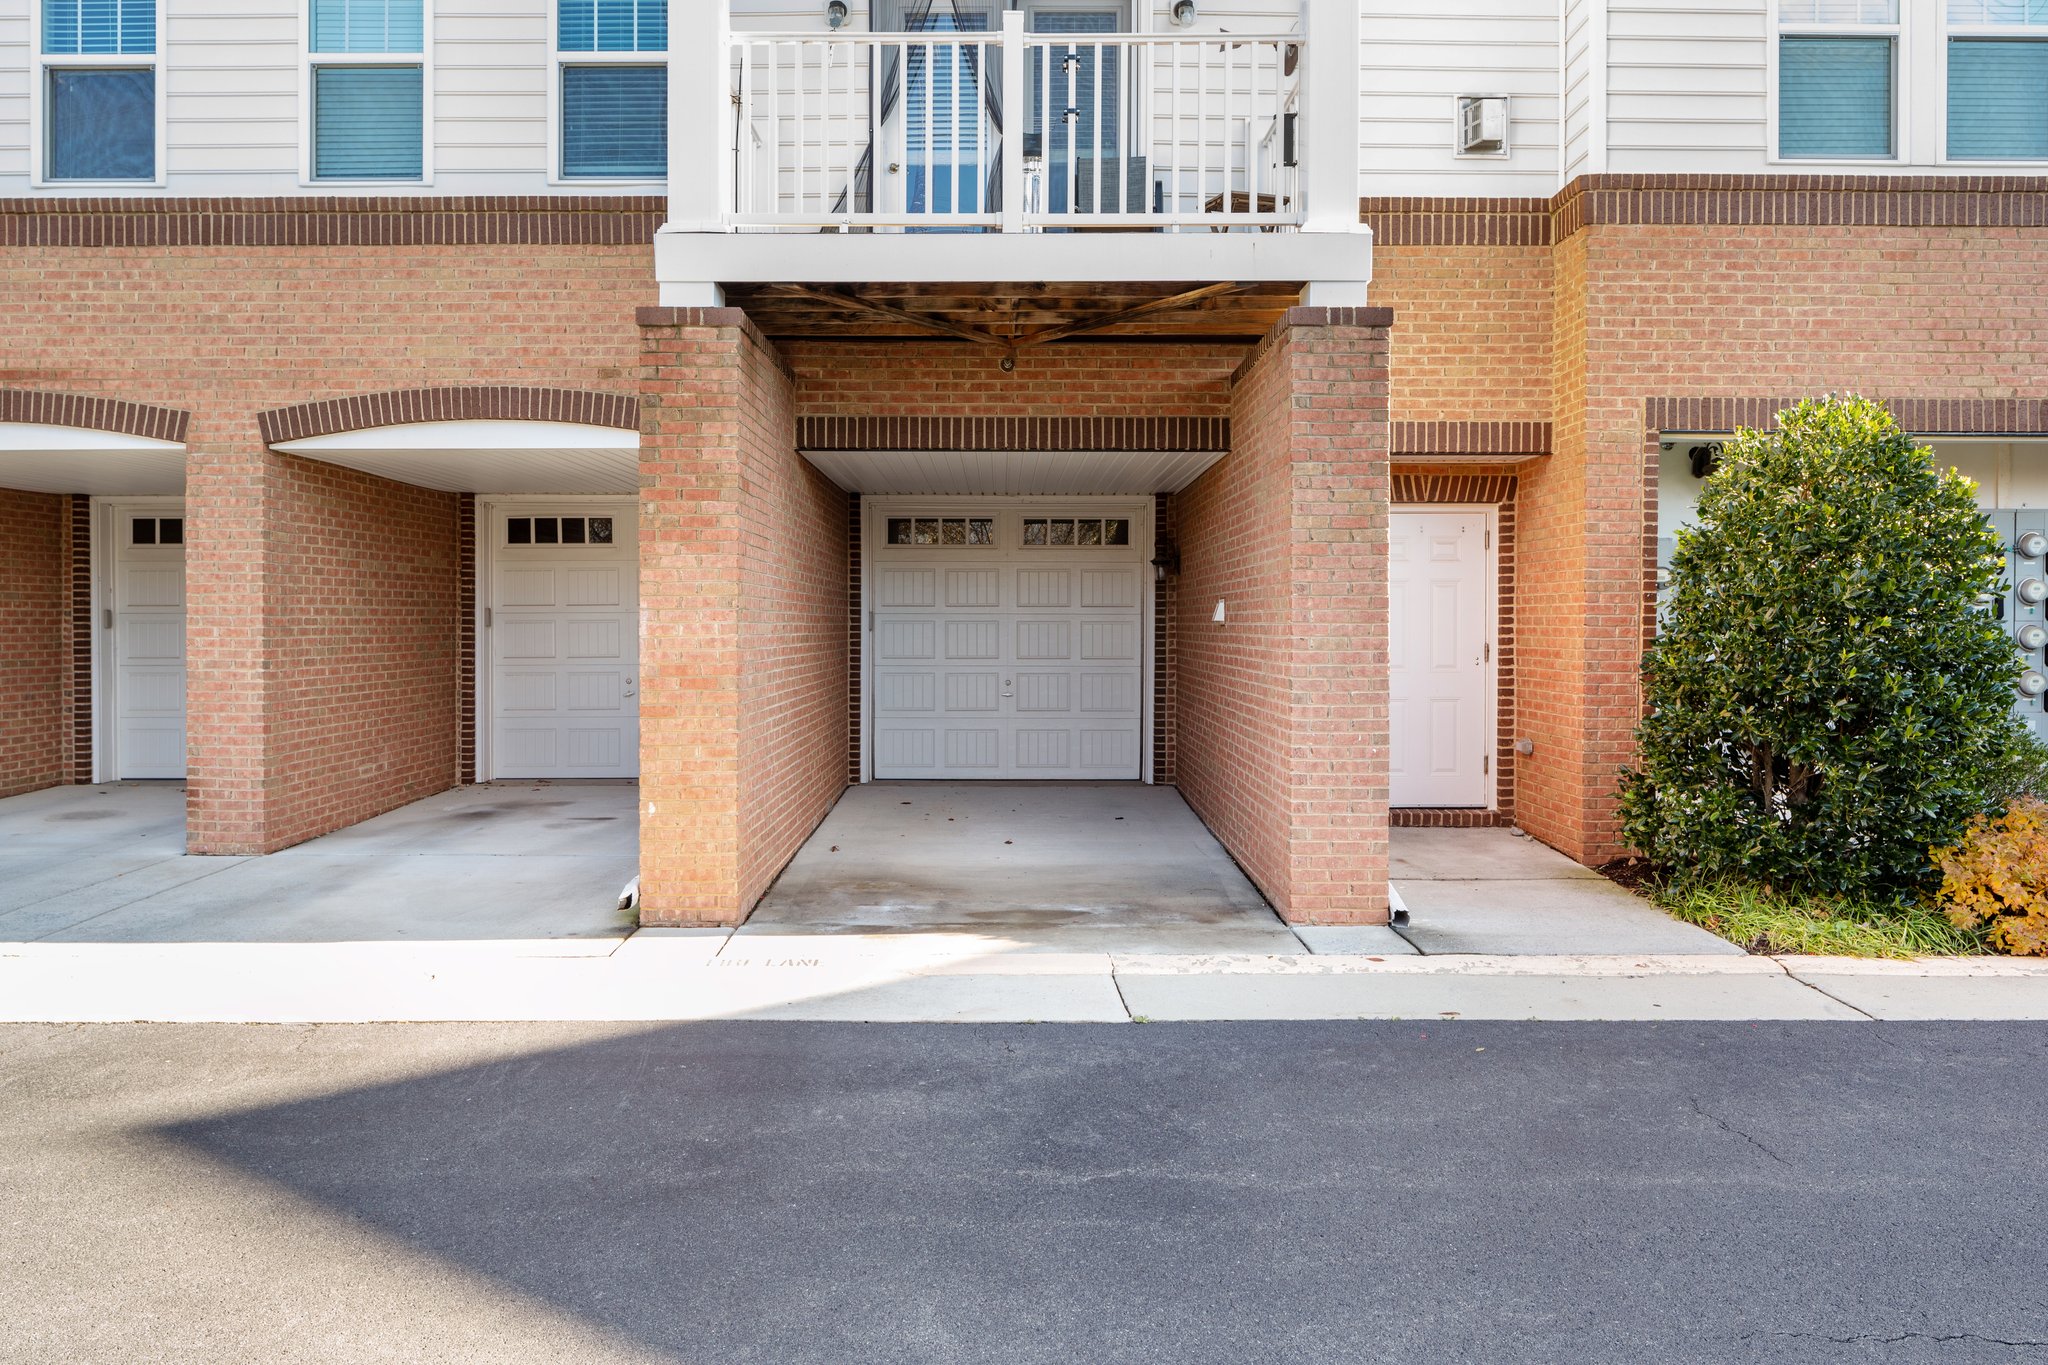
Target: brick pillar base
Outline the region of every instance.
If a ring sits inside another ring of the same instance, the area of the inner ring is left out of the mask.
[[[1176,500],[1182,573],[1178,588],[1178,783],[1186,798],[1287,920],[1302,923],[1384,923],[1387,918],[1387,693],[1388,309],[1294,308],[1236,373],[1232,401],[1232,451]],[[1227,619],[1212,619],[1220,601]]]
[[[847,503],[844,495],[796,455],[792,378],[772,346],[737,309],[642,308],[641,679],[641,918],[649,925],[738,924],[844,789],[847,778]]]

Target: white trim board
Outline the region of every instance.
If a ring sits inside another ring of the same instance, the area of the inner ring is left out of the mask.
[[[185,448],[181,443],[100,430],[35,423],[0,423],[0,487],[43,493],[109,495],[182,495],[185,482]]]

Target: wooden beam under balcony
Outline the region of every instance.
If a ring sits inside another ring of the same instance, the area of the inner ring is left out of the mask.
[[[1043,282],[881,283],[845,286],[788,283],[728,284],[727,302],[744,309],[768,336],[782,338],[908,339],[940,337],[1008,350],[1082,339],[1175,341],[1252,342],[1265,335],[1283,311],[1299,302],[1301,282],[1164,281],[1147,283],[1050,284]]]

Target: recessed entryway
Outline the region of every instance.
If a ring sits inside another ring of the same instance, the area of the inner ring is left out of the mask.
[[[1079,951],[1299,954],[1303,947],[1172,787],[1111,783],[870,782],[849,789],[756,908],[740,934],[864,934],[959,933],[988,939],[991,947]]]
[[[1390,803],[1397,807],[1490,807],[1494,800],[1493,756],[1497,691],[1494,635],[1497,622],[1494,507],[1396,508],[1389,516]]]
[[[479,713],[489,718],[479,756],[480,775],[492,778],[628,778],[638,774],[638,569],[634,503],[630,500],[585,499],[565,500],[491,499],[480,502],[478,516],[483,595],[481,634],[486,643]]]
[[[96,774],[109,780],[180,779],[186,775],[186,519],[183,499],[155,498],[94,500],[95,622],[94,657],[99,696],[96,705]]]
[[[1152,500],[1079,497],[1059,500],[871,498],[864,501],[868,618],[868,772],[877,779],[1142,779],[1147,748],[1146,623],[1150,620]]]

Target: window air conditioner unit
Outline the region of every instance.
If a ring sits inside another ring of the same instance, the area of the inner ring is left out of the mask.
[[[1471,156],[1506,156],[1508,152],[1508,97],[1504,95],[1464,95],[1457,98],[1457,154]]]

